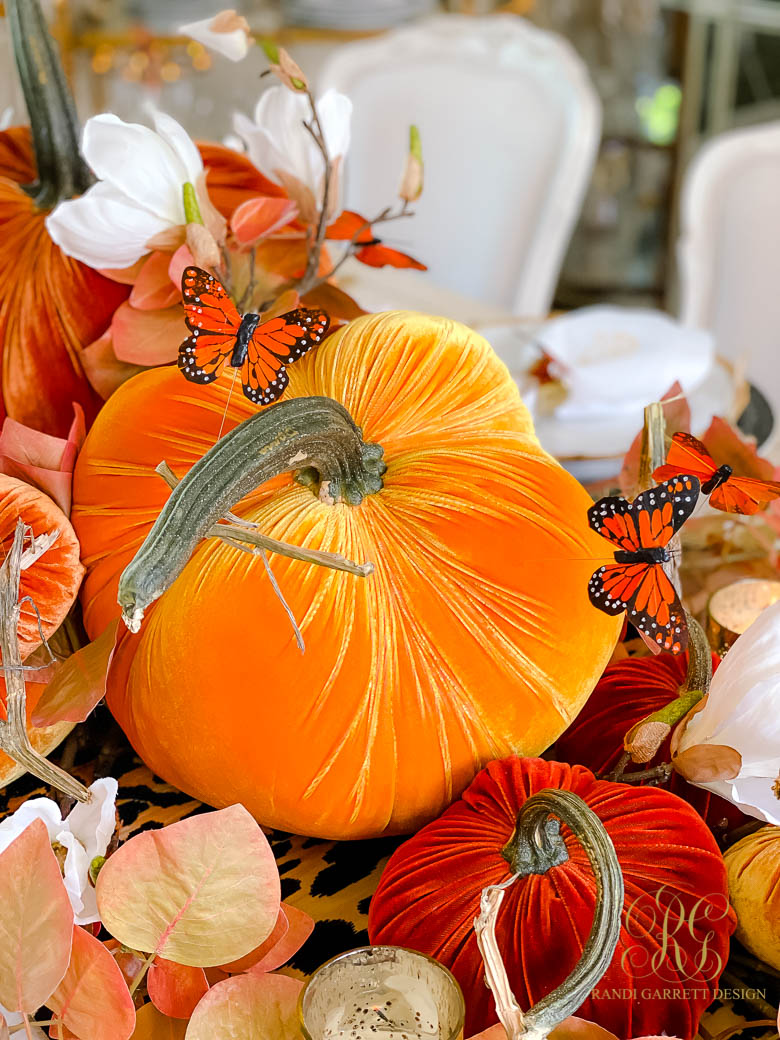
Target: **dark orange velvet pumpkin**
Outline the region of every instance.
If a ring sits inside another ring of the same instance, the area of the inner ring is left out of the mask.
[[[580,713],[556,744],[556,757],[561,760],[584,765],[597,774],[608,773],[615,768],[623,750],[623,736],[636,724],[674,699],[685,680],[688,664],[688,653],[675,656],[666,654],[655,656],[627,658],[609,665]],[[675,771],[664,786],[689,802],[706,821],[717,837],[746,821],[747,817],[734,805],[722,798],[688,782]],[[670,761],[668,738],[648,766]],[[713,670],[717,668],[720,658],[714,653],[712,659]]]
[[[604,977],[577,1013],[624,1038],[667,1033],[684,1039],[695,1035],[701,1013],[710,1003],[728,955],[729,937],[736,923],[729,907],[724,863],[709,830],[691,806],[666,791],[599,781],[584,767],[514,757],[491,763],[474,781],[461,799],[397,850],[388,863],[370,907],[369,933],[372,943],[407,946],[437,958],[453,972],[463,988],[467,1007],[466,1036],[475,1034],[497,1021],[473,927],[482,889],[510,878],[513,869],[501,853],[512,837],[519,809],[530,796],[546,788],[572,790],[596,813],[612,839],[624,877],[625,895],[622,929],[616,952]],[[528,1009],[562,982],[571,972],[579,958],[593,920],[597,889],[585,852],[567,828],[562,829],[569,860],[541,874],[519,879],[507,890],[495,932],[514,994],[522,1008]]]

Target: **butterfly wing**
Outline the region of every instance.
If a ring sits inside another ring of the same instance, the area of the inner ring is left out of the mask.
[[[192,266],[185,268],[182,277],[182,295],[185,313],[185,322],[191,333],[179,349],[178,366],[186,378],[197,383],[206,384],[215,381],[222,365],[232,353],[241,321],[241,316],[220,282],[209,273],[199,268]]]
[[[625,498],[612,496],[600,499],[588,511],[588,520],[592,529],[623,551],[637,551],[641,546],[635,517],[630,503]]]
[[[780,497],[780,483],[733,476],[711,493],[709,500],[711,506],[722,511],[746,515],[754,515],[770,502]]]
[[[628,620],[662,648],[675,654],[686,650],[688,639],[684,611],[673,585],[660,564],[607,564],[594,573],[589,582],[589,597],[594,606],[611,615],[616,615],[625,611]]]
[[[666,464],[656,469],[653,473],[653,478],[657,481],[663,481],[682,473],[688,473],[696,476],[702,485],[717,472],[717,466],[703,443],[695,437],[689,433],[677,432],[673,436],[667,457]]]
[[[699,478],[687,472],[675,476],[638,495],[630,507],[638,533],[638,544],[643,548],[665,547],[690,516],[697,503],[701,487]]]
[[[241,374],[244,394],[255,404],[267,404],[279,398],[288,384],[286,366],[297,360],[322,341],[329,327],[329,316],[323,311],[299,308],[260,324],[249,339],[246,359],[242,365]]]

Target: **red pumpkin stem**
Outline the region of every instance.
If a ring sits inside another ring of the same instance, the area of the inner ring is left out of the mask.
[[[480,917],[474,922],[478,941],[485,964],[486,978],[496,998],[497,1012],[510,1040],[522,1037],[540,1040],[579,1008],[606,971],[618,943],[624,899],[623,877],[613,844],[601,821],[585,802],[571,791],[548,789],[535,794],[526,801],[519,812],[514,834],[501,853],[512,869],[512,877],[501,885],[490,886],[483,891]],[[506,972],[495,937],[495,919],[506,888],[519,878],[534,874],[543,874],[568,860],[569,856],[560,828],[561,821],[568,826],[585,850],[595,876],[597,893],[594,919],[580,959],[568,978],[527,1012],[523,1013],[512,995]]]
[[[79,126],[75,108],[54,41],[49,33],[38,0],[6,0],[5,8],[9,24],[14,55],[29,116],[39,181],[24,187],[41,209],[52,209],[58,201],[83,193],[91,183],[91,174],[79,151]]]

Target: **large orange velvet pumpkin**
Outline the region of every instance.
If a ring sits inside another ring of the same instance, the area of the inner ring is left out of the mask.
[[[116,654],[108,691],[109,706],[146,762],[164,778],[210,804],[244,803],[262,823],[307,834],[344,839],[412,830],[441,811],[489,759],[512,752],[537,753],[549,746],[580,708],[607,661],[621,625],[589,604],[586,583],[605,546],[587,527],[588,496],[579,484],[540,448],[514,382],[485,340],[455,322],[405,312],[357,318],[292,367],[286,399],[322,394],[344,405],[369,441],[383,445],[387,467],[383,489],[356,506],[325,503],[287,474],[250,493],[234,510],[278,539],[374,562],[376,573],[365,579],[273,556],[274,572],[307,641],[301,656],[285,612],[273,592],[261,560],[211,540],[201,542],[175,583],[147,614],[140,636],[126,638]],[[180,478],[214,443],[220,429],[233,374],[205,387],[187,383],[175,368],[147,372],[130,380],[106,403],[79,456],[74,481],[74,520],[88,571],[83,591],[84,620],[93,638],[117,615],[117,579],[148,533],[169,492],[153,468],[164,458]],[[235,389],[228,405],[225,431],[256,411]]]
[[[485,984],[485,973],[473,925],[483,888],[509,880],[515,868],[511,844],[520,810],[531,796],[545,789],[570,791],[579,796],[601,821],[614,846],[624,879],[624,906],[618,945],[603,977],[576,1014],[623,1038],[667,1035],[688,1039],[696,1033],[700,1016],[712,1000],[726,962],[735,919],[729,904],[723,859],[708,828],[692,808],[670,792],[599,780],[582,766],[532,759],[511,758],[491,763],[472,783],[461,799],[392,854],[369,908],[369,934],[372,943],[402,945],[435,957],[452,971],[464,991],[467,1010],[465,1036],[475,1035],[497,1021],[493,996]],[[597,896],[594,874],[583,847],[566,826],[561,829],[567,857],[543,873],[523,876],[508,888],[496,921],[496,938],[514,995],[523,1010],[538,1003],[570,975],[580,957],[592,924]]]

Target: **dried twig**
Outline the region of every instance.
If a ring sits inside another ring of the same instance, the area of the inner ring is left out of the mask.
[[[18,520],[12,547],[0,569],[0,640],[7,697],[7,719],[0,721],[0,749],[29,772],[62,793],[83,802],[90,801],[89,791],[77,780],[39,754],[30,743],[26,726],[26,689],[18,639],[20,613],[19,592],[21,571],[36,561],[53,543],[54,532],[36,539],[31,530]],[[25,550],[25,539],[29,531],[30,544]]]

